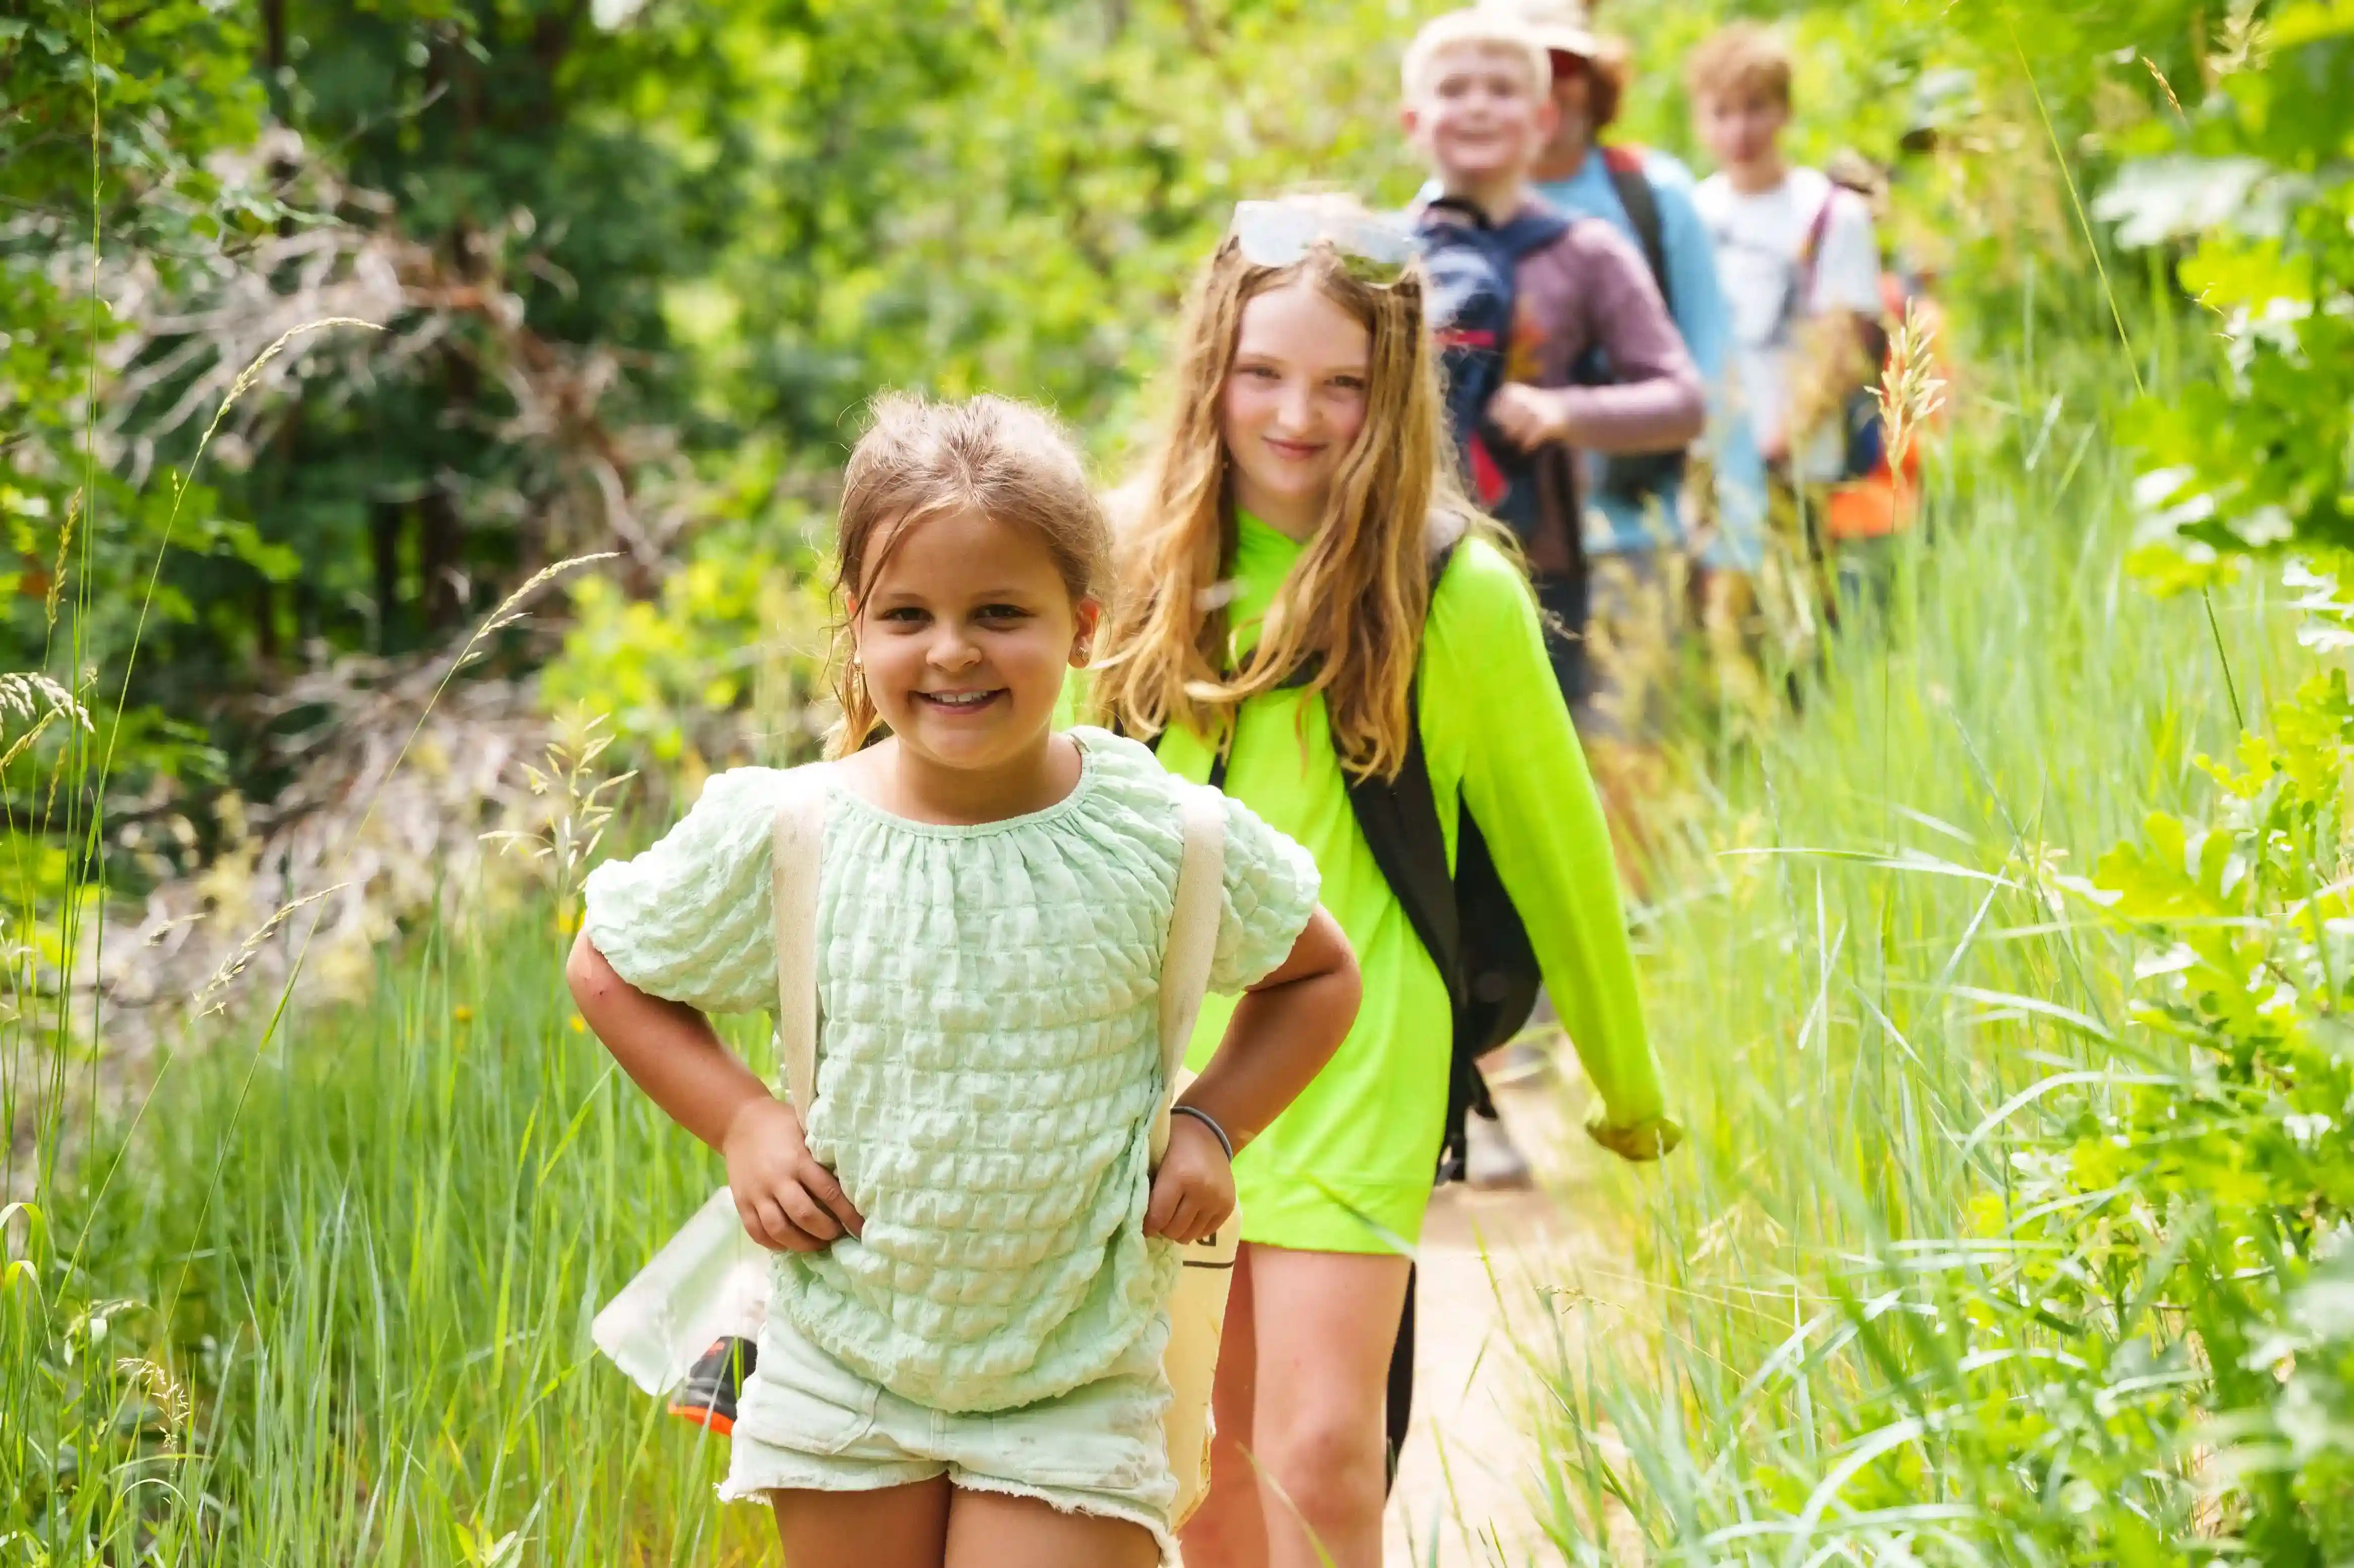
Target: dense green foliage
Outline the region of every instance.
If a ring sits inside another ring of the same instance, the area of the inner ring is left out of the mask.
[[[1702,893],[1658,923],[1661,970],[1700,988],[1728,968],[1767,984],[1723,990],[1690,1071],[1711,1075],[1710,1133],[1655,1205],[1657,1258],[1671,1280],[1656,1336],[1627,1336],[1596,1370],[1565,1368],[1556,1533],[1575,1555],[1615,1498],[1670,1559],[2063,1563],[2338,1562],[2354,1538],[2349,1225],[2348,903],[2354,710],[2342,662],[2353,610],[2338,585],[2347,495],[2347,185],[2354,129],[2336,91],[2354,47],[2354,9],[2285,8],[2201,104],[2137,140],[2163,164],[2129,169],[2111,207],[2138,223],[2189,192],[2233,197],[2201,215],[2184,279],[2228,320],[2226,365],[2136,366],[2131,421],[2151,471],[2132,476],[2097,441],[2119,402],[2097,359],[2055,388],[2049,435],[2090,414],[2075,460],[2049,480],[2031,451],[2015,477],[1977,486],[1899,648],[1843,651],[1836,716],[1766,740],[1735,815],[1688,874]],[[2137,561],[2164,588],[2221,582],[2251,552],[2299,552],[2283,575],[2303,624],[2227,603],[2137,600],[2119,577],[2119,535],[2138,521]],[[2031,519],[2091,508],[2094,552],[2064,558]],[[2009,589],[1974,570],[1992,527],[2019,578]],[[2122,834],[2086,875],[2065,857]],[[1795,1124],[1830,1132],[1795,1149],[1769,1129]],[[2013,619],[2050,582],[2070,585],[2060,602]]]
[[[854,8],[794,1],[402,0],[359,9],[269,0],[249,15],[190,4],[84,7],[29,0],[11,35],[4,182],[18,217],[0,235],[12,429],[4,499],[21,560],[10,619],[20,667],[96,671],[146,721],[115,759],[132,793],[192,814],[208,850],[215,788],[273,789],[264,692],[335,653],[440,651],[538,567],[583,551],[615,549],[621,592],[643,599],[681,556],[735,560],[747,524],[786,574],[857,404],[876,387],[996,387],[1054,402],[1108,454],[1135,424],[1135,394],[1188,272],[1235,196],[1319,181],[1402,197],[1416,178],[1394,127],[1394,69],[1411,14],[1387,0],[948,4]],[[2053,150],[2102,158],[2162,100],[2139,63],[2101,58],[2128,43],[2180,82],[2198,79],[2195,6],[2141,0],[2033,19],[2050,125],[2024,116],[2016,18],[2008,7],[1806,13],[1808,142],[1854,141],[1885,156],[1922,103],[1947,126],[1951,154],[1918,167],[1910,209],[1992,290],[2034,289],[2045,323],[2083,320],[2094,297],[2053,252],[2074,238]],[[1696,5],[1645,17],[1629,131],[1675,147],[1686,143],[1675,61],[1712,15]],[[47,592],[79,491],[86,593],[59,606],[71,659],[53,649]],[[378,323],[303,334],[229,407],[232,381],[285,332],[333,317]],[[196,490],[177,495],[201,431],[227,409]],[[548,651],[529,638],[504,651],[528,666]]]
[[[2152,127],[2142,142],[2153,154],[2113,196],[2108,206],[2141,232],[2202,234],[2182,270],[2184,287],[2223,320],[2232,343],[2231,373],[2147,408],[2135,435],[2164,463],[2143,492],[2167,544],[2200,564],[2280,547],[2354,549],[2354,483],[2346,457],[2354,440],[2354,327],[2344,307],[2354,281],[2354,193],[2346,177],[2354,152],[2354,108],[2343,88],[2354,68],[2354,5],[2304,3],[2283,9],[2265,31],[2266,63],[2237,74],[2179,129]],[[2183,196],[2202,192],[2205,210],[2183,211]]]
[[[613,13],[585,4],[410,0],[357,10],[271,0],[235,25],[196,5],[94,10],[42,0],[14,38],[5,180],[35,215],[9,228],[10,404],[32,416],[11,447],[8,510],[26,564],[13,617],[22,666],[39,662],[48,566],[73,494],[83,488],[90,596],[67,621],[111,688],[129,673],[131,705],[209,726],[211,768],[266,788],[246,694],[339,651],[404,654],[441,648],[530,572],[563,556],[617,547],[624,592],[647,596],[679,550],[721,551],[706,524],[754,524],[789,567],[804,497],[840,460],[844,421],[876,387],[1002,387],[1055,403],[1089,429],[1112,431],[1191,261],[1235,195],[1307,177],[1362,182],[1402,165],[1386,122],[1398,25],[1384,5],[1328,7],[913,4],[878,8],[671,0]],[[288,329],[345,316],[380,324],[304,334],[235,404],[164,548],[181,471],[236,375]],[[140,667],[126,669],[148,572],[160,568]],[[84,428],[85,384],[98,395],[96,441]]]

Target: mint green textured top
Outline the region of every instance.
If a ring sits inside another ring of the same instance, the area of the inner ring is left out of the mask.
[[[1240,709],[1225,789],[1314,854],[1324,882],[1321,899],[1353,945],[1363,978],[1363,1004],[1353,1030],[1325,1072],[1236,1160],[1245,1240],[1304,1250],[1380,1253],[1419,1239],[1442,1132],[1452,1022],[1445,985],[1383,875],[1354,819],[1320,695],[1281,689],[1254,697]],[[1451,861],[1461,805],[1470,808],[1532,939],[1547,987],[1612,1128],[1665,1127],[1663,1092],[1642,1017],[1606,822],[1544,650],[1533,599],[1520,571],[1497,549],[1474,538],[1458,546],[1434,594],[1419,665],[1419,726]],[[1301,552],[1296,543],[1247,514],[1239,517],[1231,615],[1238,653],[1256,641],[1257,625]],[[1158,757],[1172,772],[1204,780],[1213,758],[1203,738],[1180,729],[1164,737]],[[1190,1058],[1197,1066],[1220,1039],[1232,1010],[1213,999],[1201,1017]]]
[[[1082,775],[1069,796],[1039,812],[978,826],[929,825],[890,815],[834,783],[828,806],[818,909],[821,1025],[817,1102],[806,1117],[808,1142],[864,1217],[864,1234],[811,1255],[779,1254],[775,1306],[821,1348],[898,1395],[941,1410],[993,1412],[1055,1396],[1161,1352],[1175,1254],[1141,1234],[1149,1188],[1149,1130],[1161,1090],[1157,991],[1182,842],[1176,783],[1140,744],[1081,728]],[[644,854],[600,866],[586,881],[584,929],[617,972],[642,991],[716,1012],[774,1008],[770,833],[780,772],[744,768],[712,777],[690,815]],[[1227,801],[1223,911],[1210,985],[1237,992],[1280,965],[1315,909],[1319,879],[1312,859],[1237,801]]]

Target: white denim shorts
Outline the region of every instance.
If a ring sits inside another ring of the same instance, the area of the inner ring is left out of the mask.
[[[1165,1564],[1177,1561],[1168,1518],[1177,1492],[1162,1426],[1171,1387],[1156,1363],[1147,1372],[1118,1372],[1057,1398],[1008,1411],[981,1414],[946,1413],[902,1398],[854,1372],[807,1339],[780,1313],[771,1311],[760,1331],[756,1366],[741,1394],[723,1499],[766,1501],[771,1490],[861,1491],[923,1482],[945,1475],[956,1488],[1035,1499],[1061,1510],[1132,1521],[1153,1533]]]

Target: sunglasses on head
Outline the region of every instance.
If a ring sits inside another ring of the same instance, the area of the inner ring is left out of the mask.
[[[1257,267],[1280,268],[1296,265],[1319,245],[1333,249],[1354,277],[1385,286],[1401,279],[1416,254],[1414,237],[1394,221],[1333,203],[1297,197],[1271,200],[1246,200],[1237,203],[1229,233],[1246,260]]]

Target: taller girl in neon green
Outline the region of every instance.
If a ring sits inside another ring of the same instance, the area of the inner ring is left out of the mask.
[[[1418,1238],[1440,1145],[1452,1028],[1448,991],[1368,849],[1347,794],[1351,773],[1394,774],[1406,751],[1409,714],[1419,711],[1419,733],[1451,852],[1462,807],[1479,821],[1598,1098],[1591,1129],[1627,1158],[1656,1157],[1678,1140],[1646,1035],[1603,817],[1548,661],[1528,582],[1453,481],[1418,267],[1387,258],[1363,214],[1310,202],[1258,237],[1239,224],[1199,278],[1166,395],[1172,420],[1136,488],[1094,698],[1129,733],[1159,736],[1163,765],[1200,780],[1225,751],[1225,789],[1313,853],[1329,908],[1358,951],[1365,994],[1357,1024],[1327,1068],[1235,1165],[1246,1245],[1231,1301],[1220,1379],[1213,1493],[1183,1540],[1195,1568],[1320,1562],[1365,1568],[1380,1563],[1384,1382],[1409,1271],[1397,1244]],[[1427,550],[1434,525],[1468,533],[1433,588]],[[1205,1016],[1194,1050],[1206,1051],[1223,1025]]]

